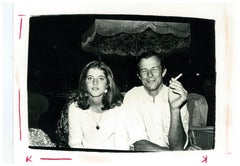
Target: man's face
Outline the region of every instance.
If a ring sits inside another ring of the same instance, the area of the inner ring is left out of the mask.
[[[139,77],[142,82],[143,85],[147,91],[151,92],[158,91],[161,86],[162,88],[163,83],[162,79],[165,74],[165,73],[163,74],[162,68],[161,64],[159,60],[156,56],[151,56],[153,57],[145,58],[141,59],[141,60],[139,63]]]

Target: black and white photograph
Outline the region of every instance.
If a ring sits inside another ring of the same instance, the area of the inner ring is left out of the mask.
[[[29,25],[27,74],[28,136],[30,149],[47,149],[77,151],[112,152],[146,152],[215,150],[216,106],[216,73],[215,20],[190,17],[173,17],[149,15],[78,14],[65,15],[42,15],[29,17]]]
[[[0,88],[1,121],[0,126],[0,161],[4,165],[54,164],[81,165],[157,165],[161,164],[190,166],[197,165],[228,165],[232,163],[239,163],[240,134],[238,129],[240,120],[239,103],[239,83],[240,59],[239,41],[240,37],[239,24],[240,4],[232,0],[212,1],[184,2],[141,0],[111,2],[103,0],[99,1],[91,0],[86,2],[71,0],[67,2],[62,1],[28,1],[0,2],[1,13],[0,20],[1,51]]]

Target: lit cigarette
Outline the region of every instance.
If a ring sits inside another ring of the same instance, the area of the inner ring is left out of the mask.
[[[175,76],[174,80],[178,80],[183,74],[181,73],[176,77]]]

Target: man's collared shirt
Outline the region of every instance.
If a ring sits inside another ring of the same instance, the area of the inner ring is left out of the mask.
[[[142,139],[144,138],[163,147],[169,147],[168,137],[170,126],[170,106],[168,100],[168,87],[164,85],[158,95],[154,98],[147,93],[143,86],[133,88],[125,94],[124,101],[124,105],[126,110],[129,114],[131,118],[133,123],[132,127],[135,127],[135,129],[131,129],[130,137],[131,135],[136,138],[133,139],[137,140],[137,138]],[[189,116],[186,104],[180,110],[181,114],[181,118],[184,130],[188,137],[189,121]],[[188,138],[184,147],[186,147],[188,143]],[[144,129],[139,129],[140,126]]]

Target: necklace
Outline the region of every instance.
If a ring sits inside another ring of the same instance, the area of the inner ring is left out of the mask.
[[[96,129],[99,130],[100,129],[99,122],[100,124],[102,117],[103,113],[102,111],[99,119],[98,121],[97,121],[91,109],[91,113],[96,124]],[[95,108],[91,107],[92,109],[97,110]]]

